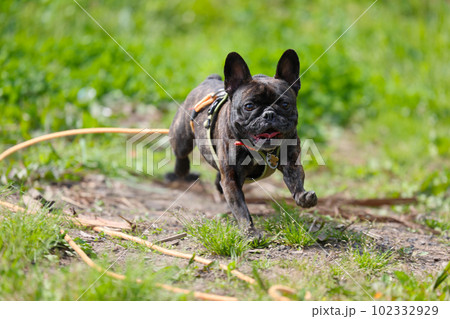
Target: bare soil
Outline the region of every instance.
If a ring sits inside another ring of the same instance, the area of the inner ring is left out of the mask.
[[[48,200],[55,200],[57,205],[69,209],[80,216],[118,221],[122,221],[119,215],[138,226],[136,232],[146,234],[152,243],[183,231],[183,226],[176,216],[181,214],[184,218],[197,218],[201,216],[213,218],[222,213],[230,213],[226,203],[218,196],[212,183],[200,180],[189,189],[190,183],[168,184],[151,180],[137,183],[121,180],[110,179],[100,175],[88,175],[81,181],[68,184],[48,185],[44,187],[43,196]],[[371,223],[359,221],[349,226],[349,230],[367,232],[376,240],[377,244],[387,249],[392,248],[396,249],[404,248],[406,253],[402,262],[402,267],[417,274],[429,273],[434,274],[443,269],[450,259],[450,251],[449,238],[409,228],[399,223]],[[263,271],[263,275],[267,278],[281,275],[298,276],[293,269],[277,267],[277,261],[315,259],[330,261],[341,254],[343,247],[338,243],[322,243],[300,250],[282,245],[272,245],[267,248],[250,251],[241,259],[239,269],[251,275],[250,261],[258,259],[267,259],[275,265]],[[91,244],[97,253],[112,252],[118,255],[126,249],[108,237],[98,239],[98,234],[92,231],[73,230],[71,235],[82,238]],[[208,258],[228,262],[228,258],[211,255],[191,237],[187,236],[164,244],[178,251],[200,255]],[[150,251],[145,258],[157,268],[176,264],[185,267],[189,261],[158,254]],[[249,208],[253,215],[268,216],[275,213],[271,205],[250,203]],[[196,286],[202,287],[207,282],[227,275],[216,272],[201,272]],[[260,198],[264,195],[256,184],[246,186],[247,199]],[[277,180],[266,179],[262,186],[270,192],[282,187]],[[128,258],[136,253],[132,248],[126,252]]]

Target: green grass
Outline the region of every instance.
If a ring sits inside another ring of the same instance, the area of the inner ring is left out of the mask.
[[[47,262],[40,262],[39,266],[30,266],[25,273],[18,273],[8,277],[9,282],[4,284],[5,279],[0,279],[2,290],[0,294],[0,300],[78,300],[118,300],[193,300],[192,296],[172,294],[156,287],[154,283],[166,280],[170,269],[157,273],[150,273],[147,267],[141,263],[137,265],[130,262],[127,266],[117,267],[116,271],[126,274],[128,279],[124,281],[120,281],[104,276],[96,283],[90,287],[100,275],[99,272],[83,264],[79,264],[63,267]],[[138,277],[143,281],[140,285],[134,281]],[[171,272],[175,274],[178,270],[175,267]],[[111,263],[103,262],[104,267]]]
[[[278,267],[300,273],[294,278],[288,275],[281,275],[278,283],[290,286],[297,290],[296,299],[301,300],[412,300],[418,301],[435,300],[449,300],[450,296],[448,286],[432,289],[435,280],[434,276],[425,274],[420,276],[408,271],[391,270],[385,267],[379,269],[370,276],[359,267],[351,252],[341,254],[337,261],[339,265],[332,261],[323,268],[323,260],[317,258],[303,260],[298,259],[278,261]],[[259,271],[263,275],[265,274],[263,264]],[[272,265],[272,271],[276,265]]]
[[[393,262],[394,255],[392,251],[387,251],[383,252],[378,250],[374,247],[368,246],[363,246],[363,247],[351,249],[351,255],[355,262],[361,270],[365,271],[370,274],[377,271],[384,270],[389,264]]]
[[[227,217],[223,219],[211,219],[203,218],[195,220],[188,220],[179,216],[176,217],[183,223],[187,233],[193,237],[198,242],[202,244],[209,253],[231,257],[234,259],[244,254],[248,249],[260,249],[268,247],[271,243],[273,239],[272,234],[265,234],[261,233],[260,236],[249,236],[242,231],[236,224]]]
[[[314,244],[325,244],[328,242],[340,242],[362,244],[368,244],[371,242],[362,233],[344,229],[333,218],[313,217],[308,214],[299,214],[298,208],[283,204],[281,208],[277,205],[273,206],[279,213],[265,219],[255,218],[255,224],[257,229],[264,229],[264,233],[259,237],[254,238],[246,236],[235,224],[227,218],[223,219],[210,219],[204,218],[197,220],[188,220],[180,216],[177,217],[183,224],[186,230],[197,242],[201,243],[208,252],[219,255],[236,257],[241,255],[246,251],[253,248],[266,248],[275,245],[285,245],[300,248],[310,246]]]
[[[241,256],[246,250],[250,249],[250,241],[241,231],[238,227],[228,220],[224,221],[215,219],[203,219],[201,220],[193,221],[189,222],[189,221],[183,223],[188,234],[192,236],[199,242],[211,253],[235,258]]]
[[[16,265],[21,266],[35,264],[50,254],[49,251],[63,245],[64,240],[60,232],[59,221],[57,217],[47,216],[48,212],[44,210],[38,214],[14,213],[7,211],[1,214],[0,233],[0,252],[2,250],[1,267],[4,272],[2,277],[6,276],[9,271],[15,271],[7,266],[11,265]],[[0,210],[4,212],[3,206]]]
[[[60,233],[60,229],[65,225],[61,217],[49,215],[48,210],[40,210],[37,214],[23,213],[15,213],[0,207],[0,249],[2,253],[0,257],[0,300],[75,300],[81,296],[81,300],[179,300],[192,299],[192,296],[173,294],[168,293],[154,286],[156,282],[171,283],[181,269],[175,266],[169,266],[156,271],[143,262],[143,255],[136,260],[126,262],[115,266],[114,271],[127,275],[127,281],[120,281],[104,276],[92,288],[87,289],[99,277],[100,273],[81,262],[73,262],[68,265],[64,265],[63,261],[78,256],[68,245]],[[111,265],[113,257],[110,253],[97,257],[91,246],[80,238],[74,238],[81,248],[94,259],[96,263],[104,267]],[[138,277],[144,282],[138,285],[135,281]]]
[[[435,289],[439,287],[442,283],[446,281],[450,274],[450,262],[449,262],[442,272],[437,278],[433,288]],[[450,286],[447,286],[447,292],[450,293]]]
[[[306,214],[301,212],[299,208],[288,205],[282,202],[280,205],[276,204],[271,205],[278,213],[263,221],[263,227],[267,232],[276,238],[278,243],[298,247],[304,247],[312,245],[317,242],[323,243],[326,242],[343,242],[367,243],[368,240],[364,234],[347,229],[347,227],[339,223],[331,217],[325,216]]]
[[[293,246],[297,246],[301,247],[308,246],[314,244],[316,239],[316,235],[309,232],[307,226],[301,218],[296,215],[292,216],[286,216],[286,214],[282,214],[283,218],[276,221],[275,224],[279,231],[278,235],[283,243]]]

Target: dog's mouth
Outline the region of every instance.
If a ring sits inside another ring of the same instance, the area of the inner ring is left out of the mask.
[[[272,130],[260,134],[254,135],[252,135],[252,137],[257,144],[260,140],[262,140],[267,141],[272,139],[281,135],[281,132],[277,131],[272,131]]]

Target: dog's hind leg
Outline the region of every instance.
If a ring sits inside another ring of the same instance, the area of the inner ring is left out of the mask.
[[[185,114],[179,110],[176,115],[174,120],[169,130],[170,142],[176,158],[174,172],[166,174],[166,180],[171,181],[181,180],[188,181],[193,181],[199,178],[199,174],[190,173],[190,165],[189,154],[193,151],[194,145],[194,135],[187,121],[184,120]]]
[[[192,146],[189,151],[185,146],[181,147],[180,148],[176,141],[175,143],[171,143],[176,157],[175,167],[173,173],[166,173],[166,179],[171,182],[176,180],[193,181],[199,178],[199,174],[190,173],[190,161],[188,157],[193,148]],[[188,143],[184,138],[181,143]]]
[[[217,189],[221,195],[222,193],[223,195],[223,190],[221,184],[220,185],[221,177],[220,172],[218,172],[216,176],[215,184]]]

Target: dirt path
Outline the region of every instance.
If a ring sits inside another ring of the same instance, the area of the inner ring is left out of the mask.
[[[45,186],[43,194],[47,200],[55,200],[58,205],[71,209],[81,216],[98,217],[120,221],[119,214],[130,221],[138,222],[140,231],[147,235],[150,241],[155,241],[183,231],[183,227],[174,215],[181,214],[187,218],[195,218],[201,216],[212,218],[221,213],[229,213],[226,203],[216,194],[214,187],[206,182],[199,181],[186,191],[191,184],[169,185],[151,180],[137,183],[121,180],[108,179],[100,175],[88,175],[83,181],[71,184]],[[379,245],[387,249],[392,248],[405,250],[405,267],[417,273],[435,273],[443,268],[450,258],[450,247],[440,238],[432,234],[418,233],[396,223],[379,223],[371,224],[358,222],[349,228],[355,231],[369,231]],[[320,246],[316,244],[301,251],[285,246],[271,246],[245,256],[241,269],[249,271],[248,262],[257,259],[264,259],[272,262],[319,257],[331,259],[343,252],[338,244],[328,244]],[[112,251],[118,253],[125,248],[107,239],[95,240],[97,234],[84,231],[74,231],[74,236],[78,236],[89,242],[97,252]],[[181,240],[177,240],[167,243],[177,250],[205,255],[214,259],[227,259],[210,255],[189,236]],[[174,264],[185,265],[187,261],[164,256],[159,254],[149,253],[147,259],[158,267]],[[249,204],[249,208],[253,215],[266,216],[274,213],[274,209],[268,204]],[[247,198],[262,197],[261,192],[256,185],[249,185],[246,192]],[[270,192],[276,192],[278,186],[276,181],[266,180],[262,186]],[[273,267],[266,273],[269,277],[277,273],[287,274],[290,270]],[[132,256],[133,250],[126,253]]]

